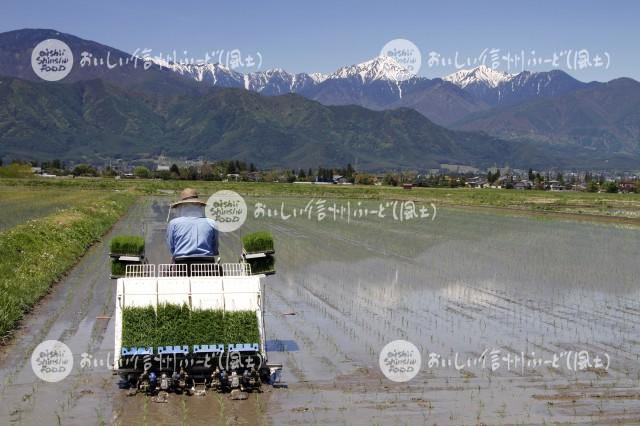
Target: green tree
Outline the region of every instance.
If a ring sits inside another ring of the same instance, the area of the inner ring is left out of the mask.
[[[185,178],[187,180],[197,180],[199,176],[199,174],[198,170],[196,166],[189,166],[181,171],[181,176]]]
[[[493,173],[490,171],[488,172],[487,177],[487,181],[491,184],[493,184],[500,176],[500,171],[499,169],[494,173]]]
[[[97,176],[97,172],[95,168],[94,167],[87,164],[79,164],[73,168],[72,174],[75,176]]]
[[[605,187],[607,193],[617,193],[618,191],[618,186],[616,182],[608,182]]]
[[[204,180],[213,180],[213,168],[209,163],[205,162],[200,166],[199,171],[199,177]]]
[[[138,177],[139,178],[148,178],[152,175],[150,171],[147,167],[143,166],[138,166],[134,168],[133,172],[134,176]]]
[[[16,163],[12,163],[5,166],[0,166],[0,177],[11,178],[17,178],[30,177],[32,174],[30,165]]]
[[[354,171],[355,171],[350,163],[349,163],[345,171],[345,178],[346,178],[350,180],[353,178]]]
[[[386,174],[383,180],[383,184],[386,185],[393,186],[397,186],[398,184],[398,179],[394,176],[391,174]]]
[[[355,182],[356,184],[365,185],[372,185],[374,184],[374,180],[373,176],[370,175],[365,173],[357,173],[355,176]]]
[[[117,173],[110,167],[112,166],[107,166],[102,173],[102,176],[105,177],[113,177],[117,175]]]
[[[161,170],[163,171],[157,171],[155,174],[156,177],[161,179],[164,180],[168,180],[172,179],[174,175],[169,171],[165,170]]]

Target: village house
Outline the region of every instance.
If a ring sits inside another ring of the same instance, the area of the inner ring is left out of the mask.
[[[257,182],[262,180],[262,177],[260,172],[254,171],[256,172],[251,172],[247,173],[247,180],[254,182]]]
[[[558,181],[556,180],[552,180],[548,182],[547,187],[550,191],[562,191],[566,188]]]
[[[577,191],[585,191],[587,190],[587,186],[581,183],[577,183],[571,186],[571,188],[572,190]]]
[[[621,181],[618,186],[620,192],[626,192],[624,193],[634,192],[636,188],[636,183],[631,181]]]
[[[508,175],[503,175],[497,178],[497,179],[492,186],[494,188],[502,189],[503,188],[509,188],[512,182],[513,178],[512,176]]]
[[[525,179],[517,182],[513,185],[513,188],[519,190],[528,190],[533,188],[533,182],[530,181]]]
[[[465,185],[471,188],[484,188],[489,186],[488,181],[484,178],[477,176],[467,179]]]

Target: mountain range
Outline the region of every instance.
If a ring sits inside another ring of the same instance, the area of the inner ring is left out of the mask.
[[[605,153],[618,153],[640,156],[640,121],[636,118],[640,105],[640,83],[631,79],[617,79],[607,83],[592,82],[584,83],[559,70],[535,73],[524,71],[517,74],[509,74],[481,66],[467,70],[461,70],[442,78],[432,79],[417,77],[399,81],[394,77],[404,70],[390,57],[378,57],[363,63],[342,68],[331,74],[292,74],[280,69],[271,70],[243,75],[216,64],[207,68],[196,66],[180,66],[180,73],[202,83],[220,87],[240,87],[269,96],[295,93],[327,105],[357,105],[376,110],[382,110],[406,107],[416,110],[437,124],[457,129],[484,132],[507,139],[538,141],[583,147]],[[169,69],[176,67],[166,63]]]
[[[449,130],[433,123],[414,110],[405,108],[385,111],[374,111],[357,106],[327,106],[293,94],[269,97],[241,89],[211,88],[198,96],[186,95],[164,99],[136,94],[99,79],[63,84],[30,81],[4,76],[0,81],[0,145],[4,151],[20,158],[32,158],[35,152],[39,159],[67,158],[86,161],[110,158],[140,159],[151,158],[163,153],[171,157],[222,159],[240,159],[264,166],[315,167],[319,164],[337,165],[349,162],[364,170],[437,168],[442,164],[475,164],[484,167],[500,164],[543,166],[550,158],[549,153],[525,143],[504,141],[485,134]],[[555,152],[558,157],[568,158],[565,153]]]
[[[220,64],[176,64],[155,60],[149,69],[129,63],[109,69],[104,66],[75,66],[62,84],[40,82],[31,68],[31,51],[38,42],[51,37],[66,41],[78,59],[82,52],[89,52],[96,58],[110,57],[111,63],[133,57],[111,47],[52,30],[18,30],[0,34],[0,97],[0,154],[59,153],[74,157],[155,155],[159,150],[177,155],[215,154],[223,158],[260,159],[259,164],[283,166],[312,159],[314,163],[334,161],[338,164],[360,161],[362,167],[430,167],[440,162],[481,166],[497,165],[640,168],[640,83],[628,78],[605,83],[581,82],[562,71],[505,73],[482,66],[434,79],[419,77],[397,80],[404,71],[392,58],[379,57],[329,73],[290,73],[278,68],[243,75]],[[24,89],[41,100],[48,99],[55,108],[40,105],[40,112],[21,103]],[[90,135],[99,143],[80,144]],[[52,94],[64,100],[64,105],[57,106]],[[31,111],[25,115],[15,115],[15,111]]]

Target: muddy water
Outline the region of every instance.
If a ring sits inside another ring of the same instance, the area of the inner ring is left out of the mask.
[[[351,221],[298,217],[251,218],[244,230],[269,228],[276,235],[278,275],[266,278],[266,326],[270,361],[282,361],[288,389],[274,389],[241,402],[212,394],[202,398],[172,397],[167,404],[156,404],[141,396],[127,397],[117,387],[117,378],[98,362],[107,360],[113,348],[113,283],[108,278],[107,246],[97,244],[26,320],[12,344],[2,350],[0,424],[309,424],[533,424],[550,423],[637,424],[640,417],[640,332],[640,296],[637,284],[640,273],[640,232],[606,226],[440,209],[435,220],[400,222],[391,219],[369,218]],[[452,367],[429,364],[430,352],[461,363],[499,349],[501,356],[525,354],[549,359],[564,352],[584,350],[593,355],[610,356],[610,369],[592,368],[579,372],[547,365],[508,369],[505,362],[493,371],[490,364]],[[169,260],[163,244],[166,199],[150,199],[135,208],[111,232],[145,234],[151,263]],[[59,339],[71,347],[77,361],[70,377],[53,385],[36,379],[28,361],[34,347],[44,339]],[[406,383],[394,383],[379,372],[378,357],[383,345],[395,339],[407,339],[419,347],[423,360],[419,376]],[[239,232],[222,238],[223,257],[232,261],[239,248]],[[304,207],[308,200],[261,200],[274,208]],[[99,365],[93,368],[78,368],[82,352],[91,353]]]
[[[283,361],[290,389],[272,394],[268,412],[274,424],[372,424],[530,424],[551,423],[636,424],[640,422],[640,280],[640,231],[566,221],[440,210],[435,220],[400,222],[392,219],[340,220],[310,218],[261,218],[253,227],[270,227],[278,240],[278,274],[267,281],[267,334],[271,342],[271,358]],[[383,377],[378,366],[379,353],[385,344],[396,339],[407,339],[419,347],[423,360],[421,373],[408,383],[395,383]],[[576,372],[572,354],[587,350],[591,366]],[[594,364],[595,355],[610,360],[609,370]],[[267,200],[265,204],[282,209],[282,200]],[[285,212],[297,202],[285,199]],[[498,357],[499,365],[492,369],[493,356]],[[482,358],[486,363],[464,364]],[[524,353],[525,364],[515,362]]]

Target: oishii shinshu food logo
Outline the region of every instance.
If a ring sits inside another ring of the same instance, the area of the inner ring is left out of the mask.
[[[73,53],[67,44],[62,41],[55,39],[47,39],[37,44],[33,50],[31,58],[32,67],[36,75],[42,79],[48,81],[58,81],[64,78],[70,73],[73,66]]]

